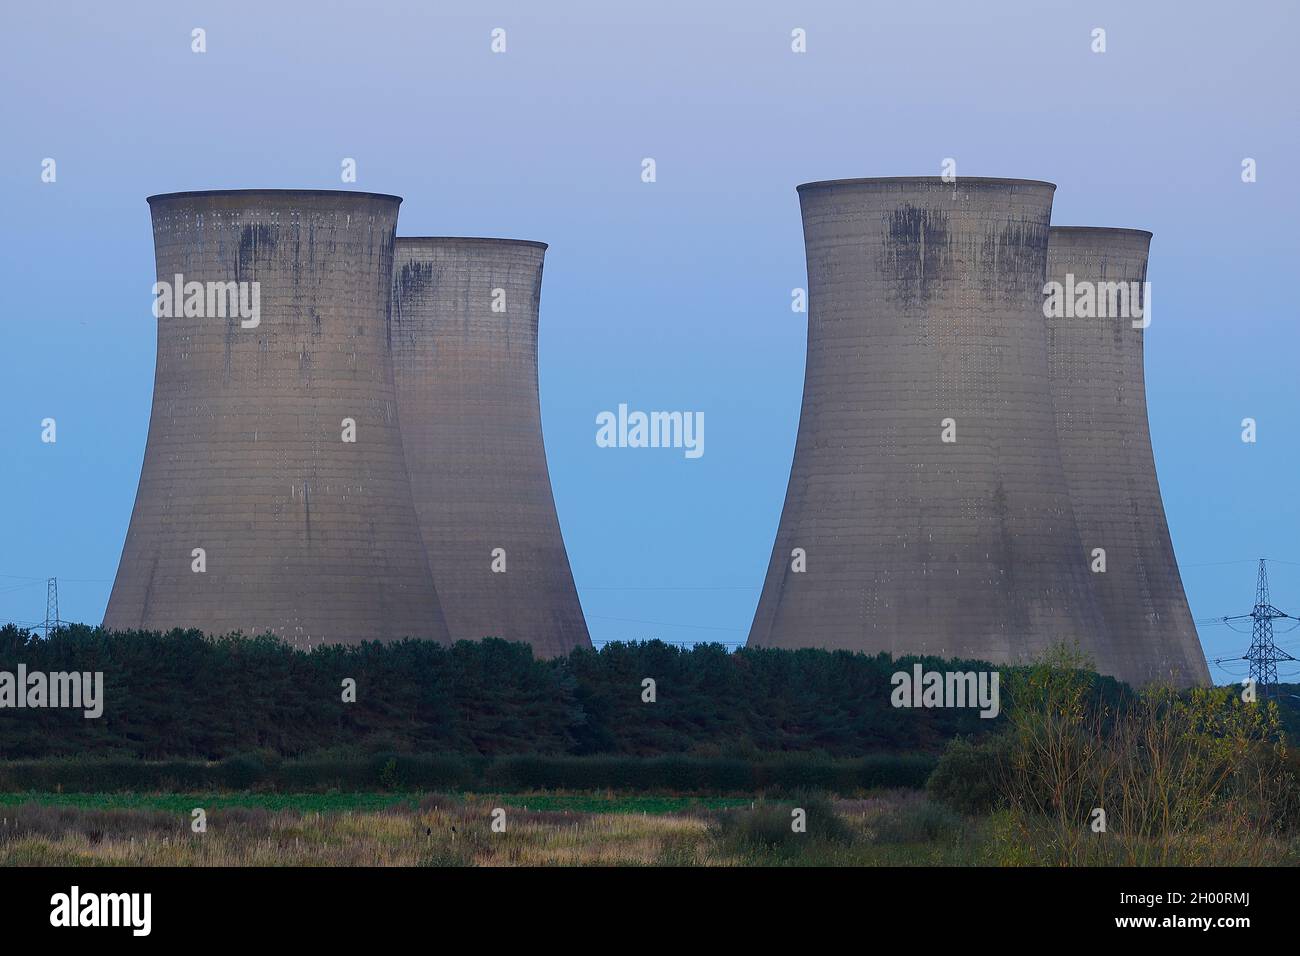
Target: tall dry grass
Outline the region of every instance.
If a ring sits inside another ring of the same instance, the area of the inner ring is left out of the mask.
[[[379,811],[306,812],[241,808],[215,809],[207,815],[207,832],[192,833],[189,815],[139,809],[102,810],[29,804],[0,810],[0,865],[277,866],[641,866],[850,865],[980,862],[978,824],[965,824],[912,791],[889,791],[865,800],[835,801],[812,795],[788,803],[757,800],[749,806],[656,813],[544,811],[505,807],[505,832],[492,830],[493,798],[429,795],[416,806],[402,805]],[[791,808],[800,803],[809,826],[804,834],[790,830]]]

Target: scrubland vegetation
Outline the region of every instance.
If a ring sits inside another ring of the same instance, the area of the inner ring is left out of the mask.
[[[539,663],[524,647],[495,640],[446,648],[417,642],[295,652],[266,639],[107,634],[72,628],[45,642],[11,628],[0,631],[0,669],[19,656],[31,669],[104,669],[107,701],[102,722],[55,712],[8,714],[0,739],[0,865],[398,865],[402,866],[663,865],[1272,865],[1300,863],[1300,762],[1289,743],[1294,711],[1242,699],[1240,688],[1136,691],[1091,672],[1086,661],[1062,649],[1033,666],[1003,669],[1001,716],[983,721],[971,711],[895,709],[889,705],[890,674],[912,661],[824,652],[681,650],[660,644],[618,645]],[[336,689],[346,677],[357,681],[357,704],[343,703]],[[935,670],[988,668],[975,662],[926,661]],[[640,696],[645,676],[656,678],[657,701]]]
[[[1238,688],[1197,689],[1181,692],[1155,686],[1109,705],[1090,691],[1096,677],[1086,669],[1087,661],[1061,650],[1036,666],[1013,674],[1007,725],[978,742],[955,740],[929,780],[928,791],[934,799],[964,814],[992,820],[997,841],[1011,848],[1005,862],[1029,864],[1097,865],[1191,865],[1300,863],[1300,763],[1282,730],[1280,709],[1275,702],[1246,702]]]
[[[321,865],[474,866],[627,865],[631,866],[850,865],[988,862],[982,829],[931,803],[918,791],[887,791],[866,799],[833,801],[814,795],[785,800],[647,798],[644,806],[620,797],[544,795],[428,795],[379,807],[345,808],[348,797],[325,809],[247,805],[211,806],[203,833],[192,833],[189,808],[205,799],[152,801],[141,797],[134,807],[99,807],[45,802],[0,806],[0,865]],[[792,812],[796,805],[806,813],[806,833],[792,831]],[[492,830],[493,810],[504,810],[502,833]]]

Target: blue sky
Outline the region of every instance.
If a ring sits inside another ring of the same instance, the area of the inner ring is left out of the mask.
[[[1288,164],[1298,152],[1294,5],[1276,0],[1233,9],[1199,2],[809,3],[447,3],[44,3],[8,7],[0,47],[5,91],[0,266],[6,292],[0,350],[0,620],[35,621],[44,615],[44,577],[57,574],[65,619],[100,620],[131,511],[148,422],[154,358],[151,233],[145,195],[172,190],[251,187],[339,188],[342,158],[357,159],[359,188],[404,196],[399,233],[504,236],[549,242],[539,339],[545,438],[561,524],[594,639],[745,640],[784,498],[801,397],[806,325],[790,308],[790,289],[806,284],[796,184],[825,178],[937,174],[945,156],[957,159],[959,174],[1035,178],[1057,182],[1054,222],[1152,229],[1151,279],[1159,302],[1146,344],[1152,436],[1173,538],[1196,619],[1248,610],[1257,556],[1273,557],[1274,603],[1300,614],[1300,527],[1295,490],[1300,454],[1300,328],[1291,281],[1299,251],[1300,192]],[[704,411],[707,454],[597,448],[594,416],[623,402],[634,408]],[[1209,658],[1243,653],[1247,637],[1210,625],[1200,630]],[[42,418],[58,419],[58,444],[40,442]],[[1240,420],[1258,419],[1258,443],[1241,443]],[[1242,158],[1257,159],[1258,182],[1240,182]],[[808,53],[789,51],[793,28],[807,30]],[[208,53],[191,53],[192,28],[206,29]],[[1107,52],[1090,52],[1092,28],[1107,30]],[[658,182],[641,182],[642,158],[656,159]],[[507,53],[490,52],[490,32],[506,29]],[[41,183],[43,158],[57,160],[57,182]],[[1300,630],[1282,643],[1300,656]]]

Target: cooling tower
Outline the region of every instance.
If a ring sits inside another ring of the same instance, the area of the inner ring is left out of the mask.
[[[1185,597],[1163,509],[1149,433],[1144,380],[1144,313],[1149,232],[1124,229],[1059,227],[1050,229],[1047,280],[1059,284],[1059,297],[1047,320],[1050,370],[1065,476],[1085,552],[1102,551],[1092,562],[1106,570],[1090,574],[1105,623],[1104,635],[1093,649],[1100,670],[1137,685],[1157,681],[1181,686],[1209,684],[1209,674]]]
[[[393,342],[400,418],[419,522],[452,638],[472,640],[490,636],[530,643],[538,656],[557,656],[590,642],[556,515],[541,429],[537,366],[538,313],[545,243],[467,238],[398,238],[393,287]]]
[[[136,501],[104,623],[110,629],[193,627],[210,633],[270,631],[296,646],[416,637],[445,640],[447,635],[416,521],[398,423],[389,330],[390,281],[399,198],[361,192],[240,190],[172,194],[150,197],[158,278],[158,348],[151,421]],[[183,304],[166,293],[179,286]]]
[[[1053,184],[1025,180],[894,178],[813,183],[799,187],[808,267],[809,331],[802,411],[785,505],[749,641],[753,646],[811,647],[982,659],[1000,663],[1023,661],[1060,642],[1090,646],[1101,624],[1065,485],[1053,414],[1042,300]]]

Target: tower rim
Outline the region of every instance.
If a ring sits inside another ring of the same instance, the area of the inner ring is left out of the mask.
[[[399,236],[395,237],[398,243],[426,242],[431,243],[492,243],[548,249],[550,245],[543,241],[497,237],[437,236]]]
[[[893,177],[874,177],[837,179],[806,182],[797,186],[796,191],[801,193],[807,190],[853,185],[860,186],[901,184],[922,185],[954,185],[965,183],[980,185],[1019,185],[1045,187],[1054,191],[1057,187],[1055,183],[1043,180],[1011,178],[959,176],[951,183],[945,182],[941,176],[897,176]]]
[[[392,194],[354,190],[278,188],[241,188],[231,189],[191,190],[156,194],[146,197],[146,202],[152,204],[156,201],[179,199],[217,197],[222,196],[245,196],[249,197],[264,196],[287,197],[291,196],[314,197],[361,197],[396,201],[398,204],[403,201],[402,197]]]
[[[1107,235],[1118,236],[1144,236],[1151,239],[1155,235],[1151,231],[1137,228],[1100,226],[1053,225],[1049,227],[1049,233],[1061,233],[1066,234],[1103,236]]]

